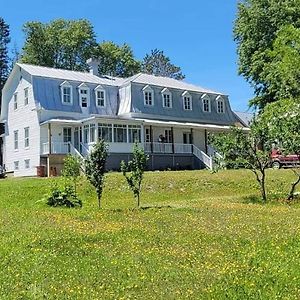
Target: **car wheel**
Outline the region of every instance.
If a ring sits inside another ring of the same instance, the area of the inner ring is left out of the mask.
[[[274,161],[272,164],[272,168],[275,169],[280,169],[281,165],[279,161]]]

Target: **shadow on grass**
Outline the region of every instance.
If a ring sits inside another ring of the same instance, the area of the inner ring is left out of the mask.
[[[169,205],[157,206],[153,205],[155,206],[144,206],[137,208],[139,207],[131,208],[123,208],[111,209],[112,212],[116,212],[133,211],[140,211],[152,209],[154,210],[158,210],[175,208]]]
[[[249,195],[242,198],[242,203],[249,204],[264,204],[264,203],[261,197],[257,195]]]

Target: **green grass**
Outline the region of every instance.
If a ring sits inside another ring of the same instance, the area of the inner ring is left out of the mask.
[[[257,195],[257,186],[250,171],[241,170],[236,171],[223,171],[213,175],[207,171],[167,172],[148,172],[145,177],[142,204],[149,209],[137,210],[131,194],[121,174],[111,173],[107,176],[103,199],[103,208],[98,211],[95,193],[85,181],[81,182],[79,192],[84,204],[82,209],[51,208],[39,201],[50,186],[50,179],[5,179],[0,182],[0,299],[300,299],[300,206],[296,203],[290,206],[281,201],[273,201],[266,205],[251,202]],[[293,176],[290,170],[269,170],[268,190],[273,198],[280,199],[286,194]]]

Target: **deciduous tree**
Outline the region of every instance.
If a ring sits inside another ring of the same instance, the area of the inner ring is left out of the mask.
[[[88,70],[88,66],[86,64],[86,60],[92,56],[96,42],[93,27],[89,21],[83,19],[81,20],[70,20],[58,19],[49,23],[35,22],[29,22],[24,25],[23,30],[25,34],[25,42],[21,59],[22,62],[36,65],[73,70],[80,70],[78,71]]]
[[[132,160],[131,160],[126,164],[123,160],[121,163],[121,170],[126,179],[127,182],[134,195],[134,196],[137,200],[137,204],[139,208],[140,206],[140,198],[141,186],[143,178],[143,175],[145,170],[148,157],[145,153],[143,148],[139,147],[138,144],[135,144],[133,150],[133,155]]]
[[[99,44],[96,48],[93,56],[99,60],[99,68],[98,70],[100,75],[108,75],[116,77],[129,77],[139,72],[140,70],[140,62],[135,59],[131,48],[128,44],[124,44],[120,46],[110,41],[106,41]]]
[[[107,144],[102,140],[101,140],[95,144],[94,145],[92,150],[85,160],[85,173],[90,183],[95,187],[97,195],[99,208],[101,207],[101,200],[103,188],[104,187],[105,167],[106,161],[108,154]]]
[[[262,108],[268,103],[278,100],[277,95],[269,85],[266,71],[266,67],[272,62],[272,58],[268,54],[273,48],[273,44],[277,36],[279,30],[286,25],[292,25],[296,28],[300,28],[300,0],[283,0],[279,1],[273,0],[240,0],[238,6],[238,12],[234,27],[234,38],[237,43],[237,47],[239,67],[239,71],[254,88],[256,96],[250,103]]]
[[[171,63],[170,58],[165,55],[163,51],[156,49],[152,50],[150,54],[146,54],[142,62],[142,72],[153,75],[160,76],[168,77],[180,80],[184,79],[185,77],[181,71],[181,68]]]

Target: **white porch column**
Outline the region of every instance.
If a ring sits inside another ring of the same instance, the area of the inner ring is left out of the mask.
[[[145,130],[143,123],[141,126],[141,142],[143,149],[145,146],[145,134],[144,130]]]
[[[116,142],[115,141],[114,132],[114,124],[112,124],[112,143]]]
[[[125,142],[129,143],[129,129],[127,123],[126,126],[126,137],[127,141]]]

